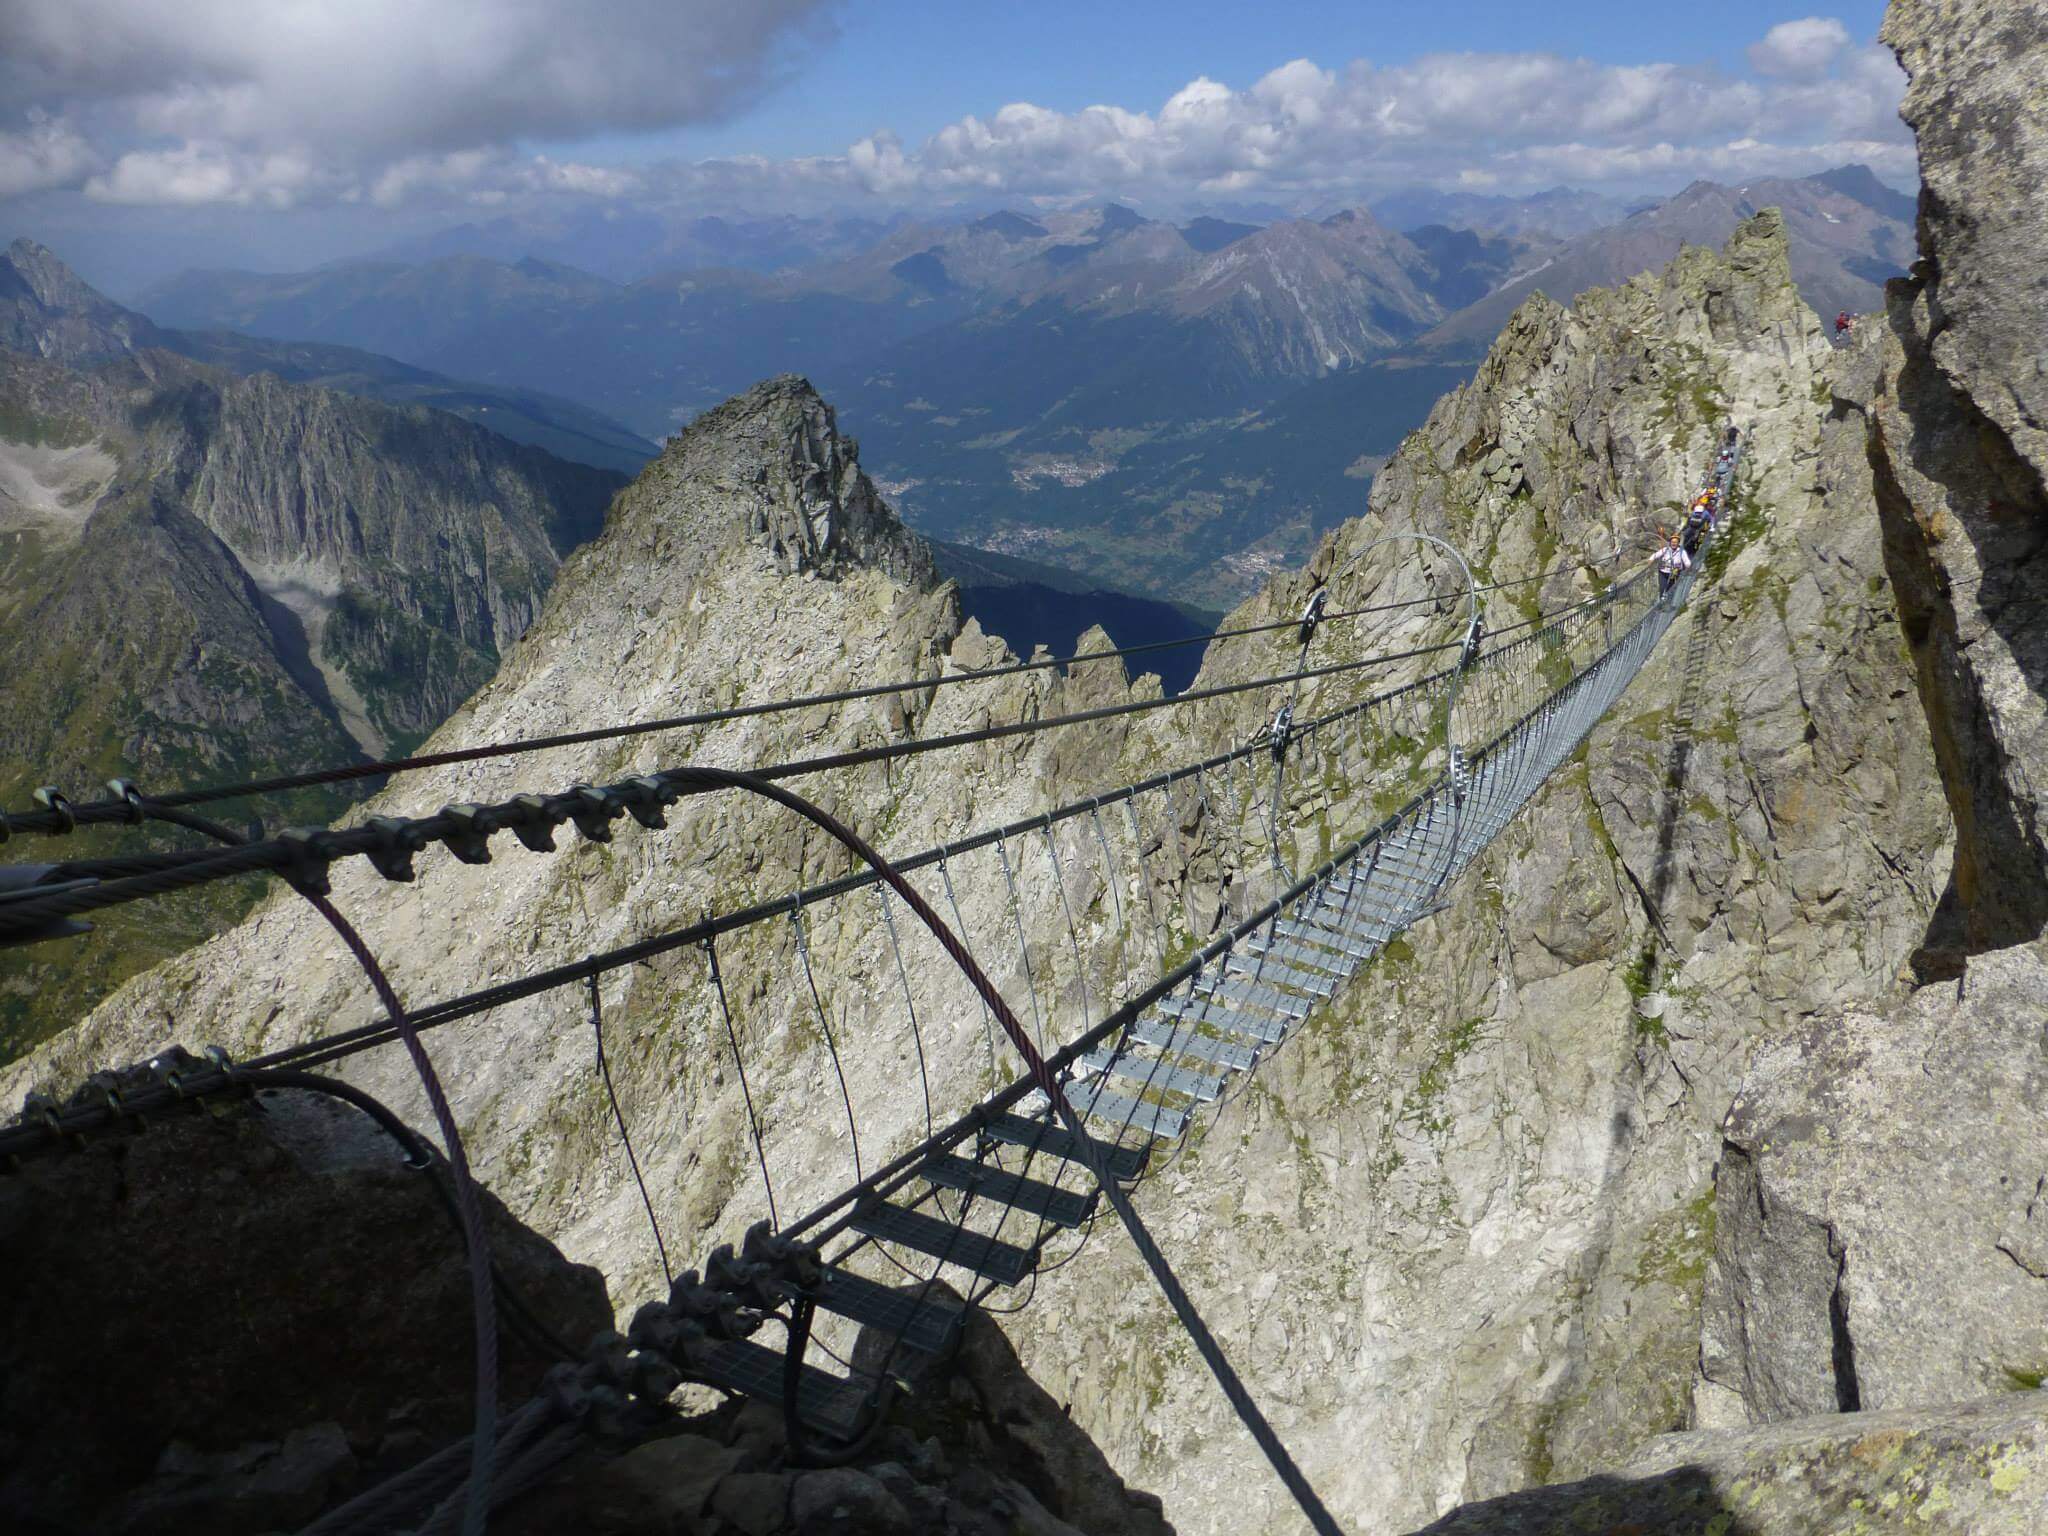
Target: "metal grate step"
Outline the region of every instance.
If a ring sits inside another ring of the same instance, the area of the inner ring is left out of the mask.
[[[1176,1027],[1167,1019],[1147,1014],[1134,1023],[1130,1031],[1130,1038],[1140,1043],[1240,1071],[1250,1070],[1257,1061],[1257,1048],[1205,1033],[1193,1026]]]
[[[808,1294],[817,1305],[836,1314],[899,1336],[904,1345],[933,1355],[945,1351],[960,1326],[961,1309],[940,1295],[930,1293],[921,1298],[916,1291],[877,1283],[847,1270],[826,1266],[821,1284]]]
[[[1006,1285],[1016,1285],[1034,1269],[1037,1256],[1031,1251],[990,1237],[929,1214],[881,1202],[858,1210],[849,1223],[854,1229],[882,1240],[901,1244]]]
[[[1099,1080],[1093,1082],[1069,1084],[1066,1090],[1068,1101],[1079,1112],[1122,1128],[1166,1138],[1178,1137],[1190,1117],[1190,1109],[1177,1109],[1133,1099],[1108,1091]]]
[[[1356,961],[1369,960],[1375,952],[1374,947],[1360,942],[1338,930],[1302,920],[1281,919],[1275,923],[1275,930],[1281,937],[1321,946]]]
[[[1234,953],[1224,962],[1223,973],[1226,977],[1241,977],[1247,980],[1287,986],[1322,999],[1330,997],[1336,989],[1336,980],[1325,973],[1307,971],[1288,965],[1269,954],[1247,955]]]
[[[1212,993],[1191,997],[1184,993],[1176,993],[1160,1000],[1156,1006],[1162,1014],[1229,1031],[1264,1044],[1275,1044],[1286,1035],[1286,1024],[1278,1019],[1258,1017],[1250,1013],[1225,1006]]]
[[[1253,955],[1263,954],[1294,966],[1321,970],[1338,981],[1347,979],[1356,968],[1348,954],[1310,947],[1306,944],[1287,942],[1285,938],[1269,938],[1263,934],[1254,934],[1245,941],[1244,949]]]
[[[1223,1085],[1222,1078],[1190,1068],[1176,1067],[1157,1057],[1104,1048],[1078,1058],[1075,1067],[1119,1078],[1136,1084],[1139,1088],[1181,1093],[1206,1102],[1218,1098]]]
[[[960,1191],[1067,1228],[1078,1226],[1092,1212],[1097,1191],[1075,1192],[955,1154],[941,1154],[918,1169],[920,1175],[933,1183]]]
[[[1233,979],[1224,981],[1209,990],[1207,996],[1273,1012],[1290,1021],[1297,1021],[1306,1017],[1313,1005],[1311,1000],[1282,992],[1275,988],[1256,985],[1246,981]]]
[[[694,1374],[711,1384],[775,1404],[783,1403],[786,1358],[782,1352],[745,1340],[725,1343],[698,1363]],[[798,1410],[807,1424],[848,1439],[861,1427],[870,1391],[865,1385],[805,1365],[799,1368]]]
[[[1074,1138],[1065,1128],[1044,1119],[1006,1113],[995,1117],[982,1130],[993,1140],[1034,1149],[1037,1156],[1070,1160],[1083,1166]],[[1148,1151],[1144,1146],[1116,1146],[1088,1137],[1096,1152],[1099,1162],[1109,1176],[1121,1180],[1133,1179],[1142,1171]]]

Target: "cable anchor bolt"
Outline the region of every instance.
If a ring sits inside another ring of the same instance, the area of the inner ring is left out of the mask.
[[[1326,587],[1318,586],[1310,595],[1301,614],[1299,626],[1299,645],[1305,649],[1312,639],[1326,611],[1328,592]]]
[[[1277,762],[1284,757],[1293,735],[1293,712],[1291,703],[1283,703],[1277,710],[1267,729],[1271,754]]]

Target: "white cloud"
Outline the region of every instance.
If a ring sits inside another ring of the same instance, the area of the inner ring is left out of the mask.
[[[27,111],[25,132],[0,132],[0,200],[54,187],[75,185],[99,167],[100,160],[87,141],[70,126],[36,107]]]
[[[346,195],[347,187],[334,185],[308,158],[290,152],[256,155],[217,145],[186,144],[171,150],[129,152],[119,157],[109,170],[86,181],[85,193],[98,202],[149,205],[186,205],[221,204],[282,209],[293,207],[320,191]]]
[[[1850,45],[1850,34],[1840,19],[1810,17],[1774,25],[1761,41],[1750,46],[1746,53],[1752,68],[1767,77],[1810,78],[1821,75]]]
[[[1064,114],[1021,102],[949,125],[913,152],[886,134],[855,145],[844,162],[850,180],[884,199],[944,198],[973,193],[1050,197],[1183,195],[1192,190],[1314,199],[1397,181],[1531,183],[1539,178],[1614,181],[1706,175],[1752,176],[1817,167],[1815,160],[1854,143],[1863,157],[1910,176],[1910,141],[1895,117],[1904,79],[1888,53],[1875,47],[1845,54],[1846,32],[1822,55],[1805,32],[1772,33],[1775,61],[1803,48],[1829,75],[1755,81],[1673,64],[1609,66],[1547,54],[1438,54],[1389,68],[1358,62],[1335,72],[1298,59],[1239,90],[1199,77],[1150,114],[1102,105]]]
[[[671,128],[716,117],[754,100],[798,54],[804,37],[831,33],[828,0],[559,0],[179,0],[20,0],[0,6],[0,115],[28,107],[92,116],[123,151],[96,194],[138,200],[160,187],[169,201],[248,202],[367,189],[412,162],[536,141]],[[296,195],[284,161],[304,165]]]
[[[656,207],[797,212],[853,204],[911,206],[1008,199],[1054,203],[1109,196],[1162,203],[1205,197],[1250,197],[1302,204],[1355,199],[1376,188],[1415,182],[1519,190],[1564,180],[1640,187],[1698,176],[1732,179],[1810,171],[1854,157],[1909,180],[1911,141],[1896,118],[1904,77],[1884,48],[1854,45],[1841,21],[1816,16],[1775,26],[1748,51],[1754,75],[1672,63],[1615,66],[1543,53],[1441,53],[1394,65],[1287,63],[1243,87],[1198,76],[1149,111],[1108,103],[1065,112],[1022,101],[962,117],[915,146],[879,131],[837,155],[620,168],[520,147],[698,122],[756,100],[808,33],[827,26],[834,0],[622,0],[588,9],[577,0],[182,0],[76,0],[0,3],[0,111],[39,111],[27,135],[0,135],[0,195],[69,184],[102,201],[276,208],[355,201],[377,209],[631,199]]]

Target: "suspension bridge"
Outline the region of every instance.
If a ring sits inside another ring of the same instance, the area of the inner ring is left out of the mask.
[[[395,1041],[413,1057],[446,1148],[449,1195],[470,1255],[477,1326],[477,1425],[473,1437],[321,1519],[309,1536],[361,1530],[480,1531],[489,1509],[548,1474],[595,1414],[655,1416],[685,1380],[781,1406],[793,1450],[815,1463],[849,1459],[873,1436],[898,1392],[956,1340],[965,1311],[999,1294],[1028,1302],[1040,1273],[1073,1260],[1107,1205],[1124,1226],[1234,1406],[1318,1531],[1337,1529],[1253,1403],[1140,1219],[1129,1196],[1408,927],[1444,906],[1447,892],[1626,691],[1690,597],[1705,559],[1670,579],[1640,567],[1585,598],[1487,633],[1479,594],[1521,584],[1467,582],[1464,632],[1440,644],[1348,661],[1318,661],[1317,633],[1406,603],[1331,612],[1321,587],[1299,618],[1223,631],[1212,640],[1294,631],[1293,668],[1183,693],[740,770],[691,766],[330,829],[246,837],[194,808],[238,798],[1142,654],[1157,646],[1096,652],[200,790],[150,796],[118,779],[94,802],[40,789],[34,810],[0,815],[0,837],[154,821],[201,834],[214,846],[0,867],[0,945],[69,939],[90,912],[256,872],[278,874],[333,923],[372,982],[383,1017],[245,1061],[173,1050],[145,1064],[99,1073],[65,1103],[34,1097],[0,1136],[0,1164],[190,1100],[280,1086],[332,1092],[376,1117],[416,1162],[431,1154],[388,1109],[318,1069]],[[500,1417],[493,1360],[499,1324],[539,1331],[491,1270],[473,1179],[422,1034],[527,997],[579,984],[586,991],[602,1080],[670,1288],[616,1335],[563,1362],[551,1393]],[[463,863],[489,863],[496,833],[545,853],[563,825],[602,843],[624,819],[652,833],[685,796],[736,792],[769,798],[848,849],[853,873],[452,998],[406,1007],[330,895],[328,868],[360,856],[388,880],[412,880],[416,855],[436,846]],[[1279,701],[1255,738],[1205,759],[907,856],[888,857],[787,785],[803,776],[1244,694]],[[678,1276],[605,1059],[600,977],[657,954],[699,950],[744,1105],[766,1219]],[[774,919],[789,923],[799,1008],[809,1006],[839,1080],[855,1177],[803,1214],[783,1210],[718,941]],[[870,1167],[806,932],[825,904],[873,900],[918,1059],[926,1132]],[[996,1089],[940,1125],[904,949],[919,936],[943,950],[982,1017]],[[1034,971],[1017,884],[1023,859],[1035,847],[1049,872],[1082,1006],[1076,1028],[1062,1029],[1056,989]],[[1215,917],[1207,928],[1162,903],[1165,859],[1190,869],[1197,839],[1215,855]],[[1007,931],[969,932],[955,880],[973,857],[1006,892]],[[1309,713],[1304,702],[1370,669],[1406,661],[1437,668],[1400,686]],[[974,957],[1011,946],[1031,1001],[1021,1017]],[[1732,432],[1710,470],[1728,518],[1740,455]],[[1085,941],[1073,891],[1083,879],[1112,909]],[[1315,831],[1307,857],[1291,821],[1305,812]]]

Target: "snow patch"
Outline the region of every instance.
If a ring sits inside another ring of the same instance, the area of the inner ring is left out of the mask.
[[[96,442],[62,448],[0,440],[0,530],[35,530],[69,540],[76,537],[87,518],[101,500],[118,468],[115,458]]]

